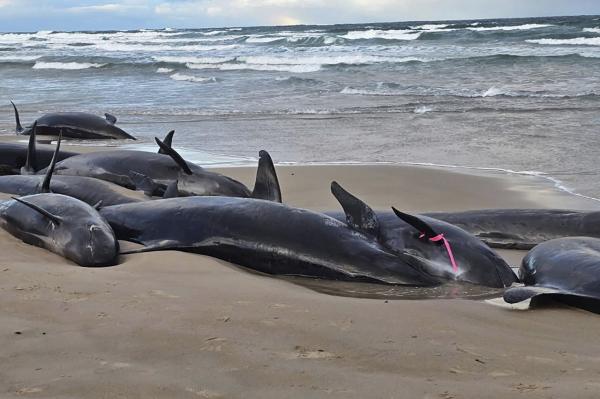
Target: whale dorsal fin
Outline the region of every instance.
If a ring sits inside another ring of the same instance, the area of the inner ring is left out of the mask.
[[[23,204],[38,212],[44,216],[48,218],[54,223],[58,225],[64,220],[59,216],[53,214],[34,204],[22,199],[14,197],[11,197],[18,202]]]
[[[331,191],[342,207],[346,215],[347,224],[354,229],[375,237],[379,237],[380,228],[378,219],[374,211],[365,203],[342,188],[337,182],[333,181],[331,184]]]
[[[25,165],[21,169],[21,175],[28,175],[35,174],[37,167],[36,141],[37,121],[35,121],[32,127],[29,140],[27,153],[27,157]]]
[[[175,132],[175,130],[171,130],[165,137],[163,141],[164,144],[172,148],[172,144],[173,136]],[[159,148],[158,153],[161,154],[166,154],[166,152],[161,148]]]
[[[416,216],[401,212],[392,206],[392,209],[396,215],[402,220],[413,227],[418,230],[419,233],[424,234],[425,238],[434,238],[440,234],[434,230],[431,226],[420,218]]]
[[[164,152],[165,154],[170,156],[180,167],[186,174],[191,175],[194,174],[189,167],[186,162],[172,147],[168,146],[155,136],[155,141]]]
[[[10,101],[13,107],[15,115],[16,127],[16,132],[17,134],[21,134],[23,131],[24,130],[21,125],[20,120],[19,114],[17,108],[13,102],[11,101]]]
[[[60,130],[56,148],[49,166],[47,169],[46,174],[39,192],[46,193],[51,193],[50,187],[50,183],[54,170],[57,160],[58,154],[60,150],[60,147],[63,131],[62,127]]]
[[[254,188],[252,194],[252,198],[260,199],[278,202],[282,203],[282,199],[280,187],[273,162],[268,152],[262,149],[259,153],[259,160]]]
[[[175,180],[168,184],[163,196],[164,199],[171,198],[175,198],[179,196],[178,185],[178,180]]]
[[[114,125],[117,121],[117,118],[115,116],[108,113],[106,113],[104,114],[106,119],[109,123]]]

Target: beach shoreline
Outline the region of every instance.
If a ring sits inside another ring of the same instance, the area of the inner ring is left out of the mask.
[[[0,355],[0,390],[2,397],[87,398],[124,397],[232,398],[411,397],[428,398],[519,397],[536,398],[567,397],[594,398],[600,394],[598,375],[600,318],[595,314],[560,306],[529,310],[513,310],[491,305],[481,300],[404,300],[356,298],[328,295],[279,279],[248,272],[226,262],[199,255],[170,251],[121,256],[118,266],[98,269],[81,268],[48,251],[25,244],[0,230],[0,250],[4,254],[0,270]],[[388,209],[392,205],[407,212],[505,207],[596,209],[599,203],[557,190],[552,184],[534,177],[488,172],[461,173],[430,167],[379,165],[341,165],[333,166],[277,166],[285,203],[315,210],[340,209],[329,191],[330,180],[336,180],[376,209]],[[255,167],[216,169],[251,186],[254,180]],[[519,261],[522,251],[502,251],[512,265]]]

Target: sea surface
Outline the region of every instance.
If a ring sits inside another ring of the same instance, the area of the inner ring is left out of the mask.
[[[14,134],[14,121],[9,99],[17,102],[23,121],[29,123],[44,113],[58,111],[85,111],[103,115],[105,111],[118,116],[120,126],[141,139],[132,146],[154,151],[153,138],[176,129],[175,144],[189,159],[206,164],[254,164],[259,149],[266,149],[281,163],[348,163],[363,162],[416,163],[503,169],[528,174],[540,174],[581,195],[600,197],[600,17],[587,16],[519,19],[381,23],[350,25],[141,30],[129,31],[0,33],[0,134]]]

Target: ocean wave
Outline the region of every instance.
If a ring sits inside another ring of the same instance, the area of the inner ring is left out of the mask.
[[[32,69],[49,69],[72,70],[77,70],[93,68],[101,68],[107,64],[90,63],[68,62],[43,62],[39,61],[34,64]]]
[[[474,27],[467,27],[466,29],[474,31],[491,31],[498,30],[503,31],[526,30],[536,29],[550,27],[555,26],[550,24],[522,24],[524,25],[506,26],[501,26],[479,27],[480,26]]]
[[[170,68],[159,68],[155,71],[158,73],[163,73],[161,74],[170,73],[174,71],[174,69]]]
[[[121,52],[141,52],[146,51],[146,52],[169,51],[209,51],[230,50],[238,47],[239,46],[234,44],[226,45],[214,45],[210,46],[196,45],[185,45],[179,46],[157,45],[129,44],[112,43],[109,42],[105,43],[99,43],[94,45],[95,47],[106,51]]]
[[[190,69],[216,69],[224,71],[247,70],[274,72],[306,73],[315,72],[321,70],[321,65],[309,65],[311,64],[301,65],[275,64],[264,64],[228,63],[223,64],[185,64]]]
[[[41,55],[34,55],[30,56],[22,55],[10,55],[6,56],[0,56],[0,62],[4,62],[6,61],[10,62],[29,61],[33,61],[38,59],[42,57]]]
[[[247,44],[248,43],[269,43],[285,39],[286,38],[280,37],[249,37],[245,40]]]
[[[342,64],[351,65],[357,65],[381,63],[394,63],[417,62],[426,62],[427,60],[421,58],[411,57],[398,57],[371,55],[339,55],[335,56],[321,55],[316,56],[292,57],[258,56],[243,56],[235,58],[237,61],[249,64],[289,65],[338,65]]]
[[[359,31],[349,31],[347,34],[339,36],[342,38],[352,40],[366,40],[375,39],[398,40],[414,40],[418,39],[422,32],[418,32],[407,30],[381,30],[369,29],[371,30]]]
[[[600,46],[600,37],[595,37],[591,38],[585,37],[576,37],[578,38],[564,39],[543,38],[541,39],[530,39],[525,41],[529,43],[547,45],[579,45],[596,46]]]
[[[184,81],[198,83],[214,83],[218,80],[214,77],[200,77],[178,73],[174,73],[176,74],[170,75],[171,80],[172,79],[178,81]]]
[[[596,27],[594,28],[585,28],[582,30],[583,32],[596,33],[600,33],[600,27]]]
[[[417,106],[414,110],[413,112],[416,114],[424,114],[433,111],[433,108],[429,106],[421,105],[423,106]]]
[[[207,57],[185,56],[154,56],[153,59],[158,62],[172,63],[191,64],[216,64],[235,61],[236,57]]]

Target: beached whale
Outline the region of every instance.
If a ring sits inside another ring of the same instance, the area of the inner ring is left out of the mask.
[[[14,236],[29,244],[44,248],[63,256],[82,266],[95,267],[112,265],[116,263],[119,250],[119,246],[112,229],[93,207],[77,199],[59,194],[44,193],[17,198],[0,203],[0,226]]]
[[[370,207],[335,183],[332,183],[332,191],[346,212],[327,212],[327,214],[339,220],[346,220],[351,224],[359,217],[367,220],[366,224],[377,230],[376,234],[385,246],[395,251],[405,251],[418,254],[427,260],[426,264],[428,273],[447,280],[463,281],[476,284],[499,288],[508,287],[518,280],[516,276],[508,264],[494,251],[477,238],[460,228],[443,221],[420,215],[410,215],[394,210],[394,212],[373,211]],[[443,239],[434,241],[430,239],[443,236],[450,247],[452,260]]]
[[[551,240],[538,245],[531,250],[524,258],[519,271],[519,275],[525,286],[511,288],[505,291],[504,300],[509,303],[515,303],[530,299],[537,300],[546,297],[574,306],[600,313],[600,239],[587,237],[569,237]]]
[[[35,143],[35,133],[30,136],[29,144],[13,143],[0,143],[0,174],[16,174],[20,173],[31,174],[47,167],[50,163],[56,149],[46,145],[40,146]],[[74,152],[61,151],[57,158],[59,161],[79,154]]]
[[[52,160],[44,176],[40,175],[16,175],[0,176],[0,192],[22,196],[31,194],[52,192],[67,195],[81,200],[91,205],[95,205],[101,203],[106,206],[140,201],[149,199],[139,192],[126,189],[115,184],[97,179],[79,176],[55,176],[53,179],[53,171],[60,152],[60,148],[62,136],[60,133]]]
[[[179,159],[176,163],[172,157],[163,154],[130,150],[113,150],[81,154],[57,163],[54,174],[61,175],[84,176],[108,181],[133,190],[139,189],[152,196],[164,196],[169,184],[178,188],[167,195],[170,196],[199,195],[216,195],[259,198],[276,201],[281,201],[279,185],[273,164],[269,154],[265,151],[260,152],[256,183],[252,192],[245,185],[229,177],[205,169],[195,164]],[[174,152],[170,147],[163,145],[170,153]]]
[[[512,249],[530,249],[543,242],[557,238],[573,236],[583,236],[600,238],[600,211],[581,211],[557,209],[486,209],[461,212],[434,212],[422,214],[437,219],[442,220],[459,227],[478,237],[492,247]]]
[[[442,279],[427,272],[429,260],[416,253],[408,251],[393,251],[386,247],[377,236],[364,225],[342,222],[321,213],[292,207],[276,202],[245,198],[223,197],[183,197],[139,203],[119,205],[101,208],[100,213],[112,226],[118,238],[142,244],[146,247],[135,252],[170,249],[188,251],[216,257],[261,272],[276,275],[290,275],[329,279],[417,286],[429,286],[441,284]]]
[[[62,112],[60,113],[51,113],[44,115],[36,120],[38,129],[38,134],[58,136],[60,130],[63,129],[63,137],[82,139],[137,139],[115,125],[117,118],[107,113],[104,118],[92,114],[80,112]],[[14,109],[16,125],[16,133],[20,135],[28,135],[32,132],[32,127],[22,128],[19,115],[16,105],[11,101]]]

